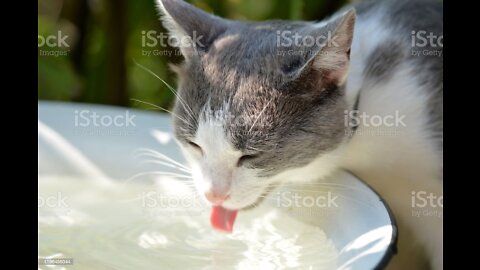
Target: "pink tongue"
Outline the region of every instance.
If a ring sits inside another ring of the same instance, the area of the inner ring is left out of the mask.
[[[233,229],[233,225],[235,221],[237,214],[237,210],[230,210],[226,209],[221,206],[214,206],[212,207],[211,218],[211,223],[212,227],[218,230],[226,232],[231,233]]]

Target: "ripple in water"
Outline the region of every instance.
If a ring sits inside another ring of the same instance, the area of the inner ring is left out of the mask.
[[[321,229],[298,221],[280,210],[264,204],[252,210],[240,212],[232,234],[225,234],[212,230],[209,221],[209,208],[190,190],[189,185],[163,177],[156,185],[143,185],[136,183],[118,183],[111,186],[101,186],[84,179],[60,176],[39,176],[38,236],[39,240],[38,252],[40,258],[51,257],[74,258],[74,266],[39,266],[39,269],[215,269],[336,269],[337,250]]]

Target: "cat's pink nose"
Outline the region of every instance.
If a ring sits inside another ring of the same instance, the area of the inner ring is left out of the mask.
[[[221,194],[215,193],[211,191],[207,191],[206,193],[205,191],[205,196],[208,201],[215,205],[219,205],[229,198],[229,195],[227,194]]]

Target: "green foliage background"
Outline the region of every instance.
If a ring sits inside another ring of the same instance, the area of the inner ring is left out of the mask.
[[[38,100],[52,100],[106,104],[137,107],[142,105],[132,100],[137,99],[165,107],[172,106],[173,95],[162,82],[135,64],[135,61],[151,70],[171,85],[175,86],[175,75],[168,69],[168,63],[177,63],[182,60],[182,56],[142,56],[142,31],[166,32],[159,21],[154,0],[38,0],[38,29],[39,40],[38,71]],[[187,1],[207,11],[229,19],[252,20],[284,19],[295,20],[319,20],[332,13],[346,3],[342,0],[193,0]],[[64,35],[68,35],[66,41],[69,47],[40,46],[41,39],[53,35],[58,35],[59,31]],[[46,51],[65,54],[60,56],[44,55]],[[158,45],[159,50],[165,50]]]

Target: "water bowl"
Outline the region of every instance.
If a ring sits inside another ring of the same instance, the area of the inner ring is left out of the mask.
[[[43,259],[65,259],[77,269],[318,269],[383,269],[396,251],[397,227],[389,208],[378,194],[350,172],[339,172],[328,179],[306,184],[289,184],[272,191],[258,207],[250,210],[240,211],[232,233],[226,234],[213,230],[209,222],[210,208],[195,191],[189,170],[172,135],[170,118],[167,114],[115,107],[41,101],[38,105],[39,114],[38,133],[38,187],[39,191],[38,232],[39,269],[64,269],[57,265],[44,265],[55,261]]]

